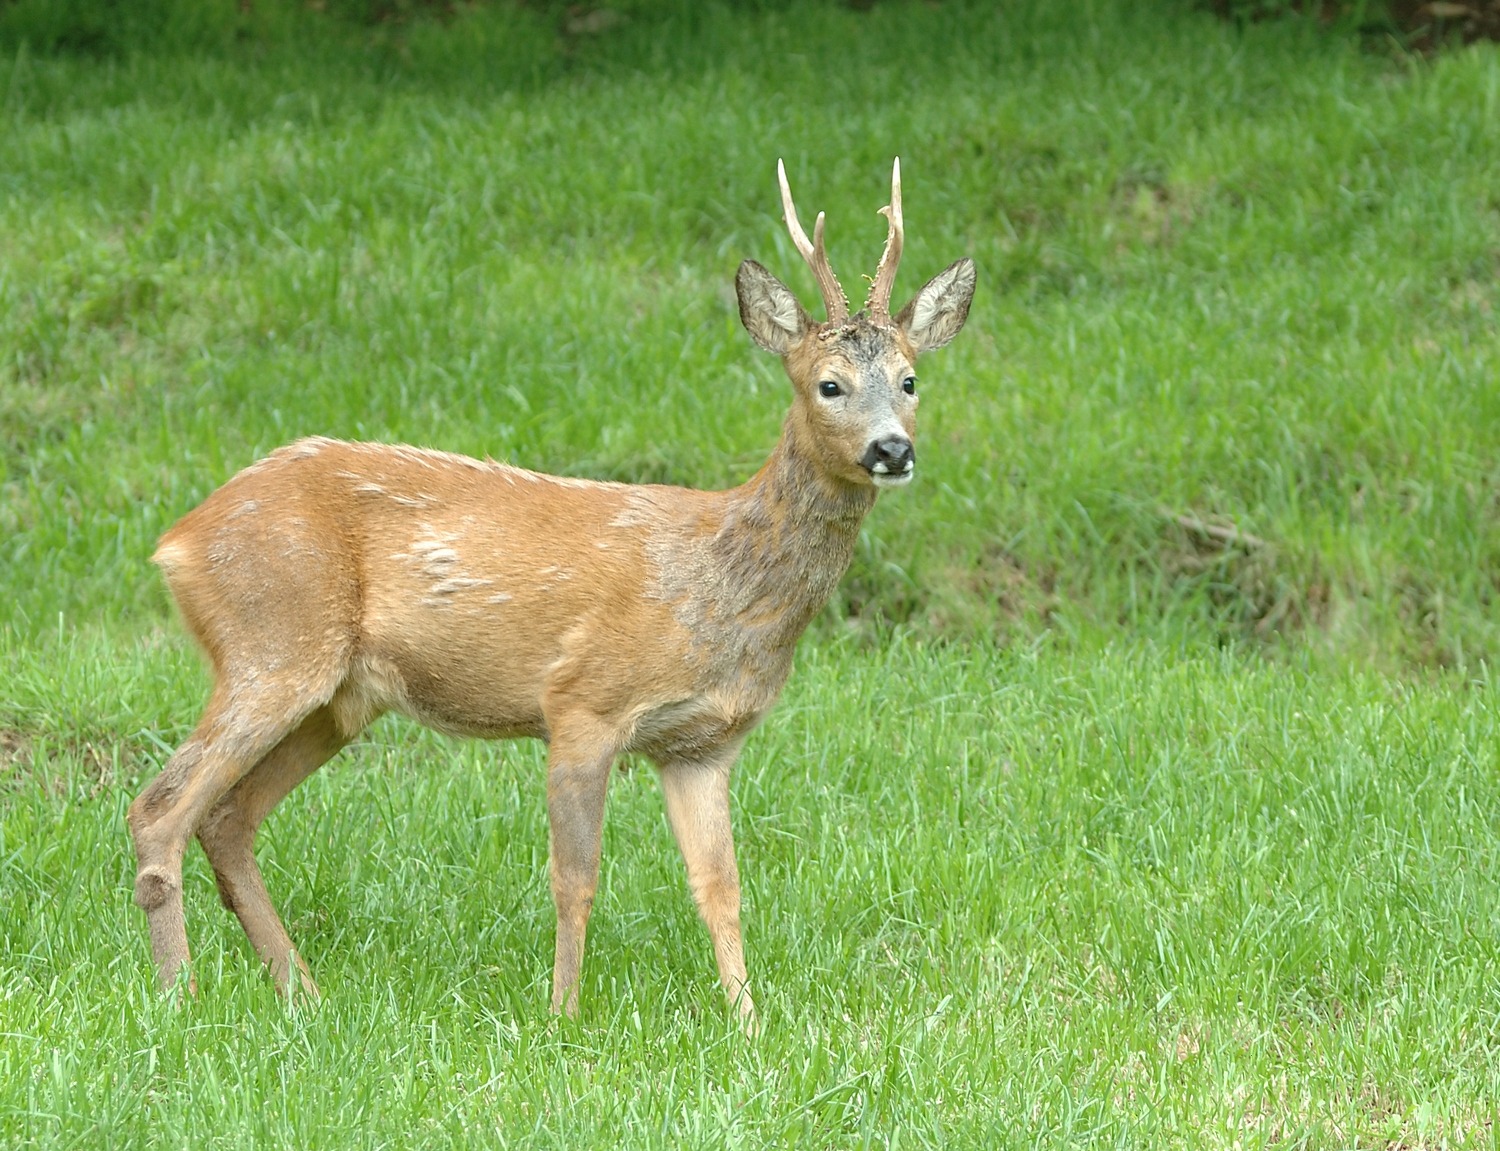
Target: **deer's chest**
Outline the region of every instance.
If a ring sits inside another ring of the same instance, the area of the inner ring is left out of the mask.
[[[773,700],[732,693],[709,692],[704,694],[655,706],[638,720],[630,748],[660,762],[707,758],[724,748],[736,748],[748,733],[761,721]]]

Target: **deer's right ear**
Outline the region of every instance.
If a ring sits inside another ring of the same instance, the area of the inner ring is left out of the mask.
[[[746,260],[738,268],[736,284],[741,321],[758,346],[778,356],[785,356],[797,345],[812,325],[812,320],[791,291],[764,267],[754,261]]]

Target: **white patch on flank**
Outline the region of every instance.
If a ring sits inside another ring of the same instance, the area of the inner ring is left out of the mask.
[[[429,494],[407,495],[391,491],[376,482],[366,480],[355,485],[352,490],[357,494],[383,495],[393,503],[404,507],[417,508],[431,505],[437,502],[437,497]],[[351,479],[360,479],[355,473],[341,472],[340,476]]]
[[[337,441],[322,437],[311,437],[298,441],[273,454],[289,459],[300,459],[309,458],[317,454],[326,446]]]
[[[433,544],[420,544],[414,545],[414,551],[422,554],[429,568],[436,568],[439,564],[444,566],[458,562],[458,555],[453,549]]]
[[[607,481],[598,481],[573,477],[556,476],[542,473],[534,473],[535,478],[548,483],[567,488],[579,489],[596,488],[612,488],[626,486]]]
[[[451,597],[456,593],[491,585],[494,580],[476,576],[462,570],[460,555],[453,545],[461,539],[461,533],[439,533],[429,525],[423,525],[423,534],[413,541],[408,552],[393,553],[390,558],[406,564],[419,579],[430,581],[422,602],[424,606],[445,606],[452,603]]]
[[[497,593],[487,598],[486,602],[494,604],[501,604],[509,602],[513,599],[512,595],[505,593]]]
[[[558,476],[536,472],[506,464],[491,463],[489,466],[504,477],[509,484],[514,485],[517,479],[533,484],[548,484],[566,488],[579,489],[616,489],[629,486],[610,481],[599,481],[579,478]]]
[[[252,474],[272,466],[291,460],[298,460],[308,458],[317,454],[325,447],[340,442],[326,437],[308,437],[278,449],[242,470],[239,474],[244,475]]]
[[[436,469],[437,463],[434,457],[438,454],[424,449],[413,448],[406,445],[394,445],[386,449],[396,457],[432,470]]]
[[[609,526],[613,528],[628,529],[653,528],[661,522],[663,512],[651,495],[649,489],[625,485],[627,492],[624,506],[611,520]]]
[[[548,565],[537,572],[539,579],[535,589],[540,592],[549,592],[557,589],[559,585],[573,578],[573,572],[556,565]]]
[[[461,454],[405,445],[357,444],[352,446],[370,453],[392,456],[432,470],[444,467],[455,467],[488,473],[499,471],[505,466],[488,459],[482,460]]]
[[[225,518],[230,519],[235,519],[245,515],[252,514],[259,510],[260,504],[258,500],[251,499],[243,502]]]
[[[486,586],[494,581],[474,577],[458,576],[434,584],[430,591],[435,595],[445,595],[456,591],[460,591],[475,587]]]

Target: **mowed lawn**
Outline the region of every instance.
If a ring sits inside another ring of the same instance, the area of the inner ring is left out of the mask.
[[[548,1018],[551,934],[541,756],[535,748],[451,743],[390,721],[303,787],[268,823],[259,856],[326,997],[317,1009],[284,1007],[263,977],[197,851],[186,875],[201,994],[181,1009],[155,993],[121,824],[128,795],[164,753],[151,730],[32,747],[47,767],[6,783],[3,1133],[51,1144],[466,1145],[471,1141],[550,1146],[766,1145],[1491,1146],[1500,1050],[1494,877],[1500,865],[1493,687],[1412,687],[1357,673],[1331,676],[1149,646],[1078,652],[810,644],[781,709],[750,744],[735,785],[748,947],[765,1031],[746,1041],[725,1009],[648,767],[615,779],[578,1022]],[[192,712],[196,674],[191,656],[160,645],[135,650],[73,644],[55,681],[40,668],[19,689],[39,708],[87,712],[104,684],[136,681],[150,711]]]
[[[310,11],[254,6],[233,35],[58,57],[12,43],[0,58],[0,1146],[1495,1147],[1500,1144],[1500,761],[1494,673],[1500,508],[1500,53],[1485,45],[1428,59],[1295,20],[1236,28],[1186,6],[891,3],[864,13],[831,4],[778,13],[627,3],[623,21],[559,34],[547,9],[464,9],[446,23],[340,24]],[[774,162],[784,156],[805,220],[826,209],[833,262],[856,299],[878,256],[892,155],[903,160],[908,246],[896,299],[963,254],[979,263],[980,289],[966,332],[922,365],[918,481],[877,506],[842,591],[805,640],[783,702],[748,743],[734,786],[750,972],[765,1027],[749,1040],[726,1012],[649,764],[615,777],[577,1021],[547,1015],[552,939],[541,747],[458,743],[388,718],[294,794],[265,825],[257,850],[271,890],[326,996],[317,1007],[276,998],[194,848],[185,875],[199,997],[178,1005],[155,993],[123,811],[193,725],[208,683],[147,560],[159,532],[241,466],[306,433],[408,441],[575,475],[724,486],[750,475],[776,440],[787,384],[739,327],[730,284],[746,256],[817,298],[780,222]]]

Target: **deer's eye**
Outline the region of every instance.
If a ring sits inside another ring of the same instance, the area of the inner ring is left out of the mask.
[[[909,395],[914,395],[916,391],[916,381],[914,377],[908,377],[902,381],[902,388],[905,393]]]
[[[820,395],[826,398],[833,398],[843,394],[843,390],[837,382],[830,380],[823,380],[818,386]]]

